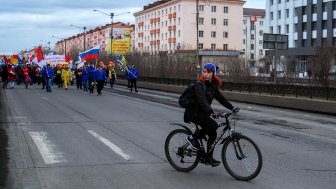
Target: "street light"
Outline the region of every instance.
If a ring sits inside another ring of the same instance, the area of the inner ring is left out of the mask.
[[[71,24],[70,26],[82,29],[84,30],[84,36],[83,34],[84,40],[84,52],[86,50],[85,46],[86,36],[86,31],[87,27],[83,26],[85,27],[81,27]]]
[[[50,43],[52,42],[48,41],[49,42],[42,40],[39,41],[41,42],[49,44],[48,45],[48,55],[50,52]]]
[[[64,53],[66,57],[66,39],[52,35],[53,39],[54,38],[60,39],[64,41]],[[50,43],[49,42],[49,44],[50,44]]]
[[[117,16],[125,14],[130,14],[130,12],[126,12],[118,14],[110,13],[110,14],[97,10],[92,10],[98,12],[105,15],[110,16],[111,20],[111,24],[110,39],[110,43],[111,45],[110,52],[111,50],[110,54],[112,59],[113,53],[113,43],[112,45],[113,41],[112,43],[113,37],[113,20],[114,16]]]

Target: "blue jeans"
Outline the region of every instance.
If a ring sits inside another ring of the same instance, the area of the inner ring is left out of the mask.
[[[51,90],[52,78],[46,78],[46,89],[47,93],[49,90],[51,93]]]

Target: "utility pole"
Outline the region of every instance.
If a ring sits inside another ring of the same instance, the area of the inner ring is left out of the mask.
[[[196,0],[196,55],[197,63],[197,67],[198,71],[197,69],[198,74],[197,75],[199,76],[201,72],[201,67],[199,57],[199,0]]]

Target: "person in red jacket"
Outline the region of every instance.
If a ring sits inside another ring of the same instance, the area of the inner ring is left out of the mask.
[[[28,86],[28,85],[31,81],[31,79],[29,75],[29,70],[27,66],[23,66],[22,70],[24,81],[24,82],[27,90]]]
[[[16,78],[16,73],[12,65],[9,65],[8,68],[8,78],[10,89],[13,89],[15,84]]]

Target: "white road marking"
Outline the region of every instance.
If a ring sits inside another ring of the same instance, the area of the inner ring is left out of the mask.
[[[117,146],[105,138],[104,138],[95,132],[91,130],[87,130],[89,133],[102,142],[109,147],[109,148],[122,157],[126,160],[129,161],[131,158],[132,157],[125,153],[124,153],[122,149]]]
[[[67,162],[63,156],[63,154],[62,152],[58,152],[54,149],[56,145],[52,143],[54,142],[49,141],[47,137],[47,133],[45,132],[29,132],[29,133],[38,149],[46,165],[47,164],[51,164]]]
[[[305,114],[304,115],[304,116],[309,117],[311,115]]]
[[[14,117],[9,117],[7,118],[20,119],[27,119],[31,117],[24,117],[16,116]]]
[[[41,97],[42,99],[47,100],[49,99],[45,97]]]

